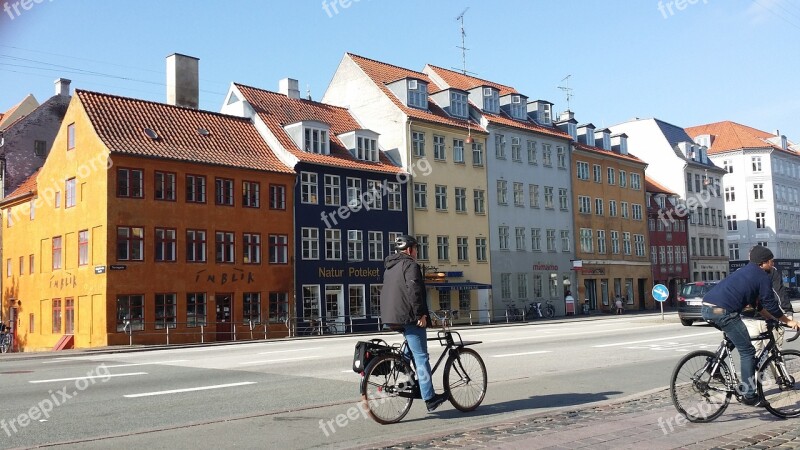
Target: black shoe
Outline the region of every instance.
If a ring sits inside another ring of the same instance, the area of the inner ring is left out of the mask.
[[[436,394],[430,399],[425,401],[428,412],[432,412],[436,410],[441,404],[448,400],[448,395],[444,393],[440,394]]]
[[[751,397],[742,397],[740,401],[743,404],[750,406],[762,406],[761,398],[758,396],[755,396]]]

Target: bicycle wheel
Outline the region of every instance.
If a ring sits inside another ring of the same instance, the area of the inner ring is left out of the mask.
[[[773,415],[783,418],[795,417],[800,415],[800,386],[796,383],[800,376],[800,351],[794,350],[782,350],[783,368],[775,357],[770,358],[758,374],[758,387],[759,393],[766,402],[765,406]]]
[[[555,309],[553,305],[547,305],[546,309],[545,310],[545,317],[548,318],[553,318],[555,314]]]
[[[461,347],[456,350],[456,357],[450,356],[447,361],[444,370],[444,387],[449,393],[449,398],[454,407],[463,412],[471,411],[478,407],[485,397],[487,386],[487,377],[485,364],[477,352],[468,348]]]
[[[412,372],[410,368],[401,357],[395,354],[386,354],[376,358],[366,367],[361,389],[362,398],[370,415],[377,423],[386,424],[395,423],[401,420],[408,412],[413,401],[413,388],[415,383],[412,377]]]
[[[721,361],[715,374],[710,374],[711,366],[715,358],[715,354],[709,351],[702,350],[689,353],[682,358],[673,371],[670,384],[670,392],[673,403],[677,410],[689,421],[699,423],[712,421],[721,415],[729,404],[732,394],[732,390],[728,389],[726,381],[732,379],[729,367]]]

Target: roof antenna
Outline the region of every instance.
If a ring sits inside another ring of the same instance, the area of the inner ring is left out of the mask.
[[[565,82],[563,86],[558,86],[559,89],[565,92],[566,95],[567,111],[570,111],[570,100],[573,96],[572,91],[573,89],[569,87],[569,78],[571,77],[571,73],[561,80],[561,82]]]
[[[464,17],[465,13],[469,10],[469,7],[465,8],[456,18],[457,21],[460,21],[461,25],[460,24],[461,38],[462,42],[461,46],[455,46],[462,50],[462,67],[461,72],[465,75],[472,72],[467,71],[466,66],[466,51],[470,49],[465,47],[465,40],[466,34],[464,28]]]
[[[312,98],[310,89],[310,85],[307,84],[307,100],[313,101],[312,100]]]

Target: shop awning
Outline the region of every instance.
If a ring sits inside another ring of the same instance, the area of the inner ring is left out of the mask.
[[[440,283],[429,283],[425,285],[429,288],[434,288],[441,291],[452,290],[467,290],[488,289],[492,288],[491,284],[478,283],[472,282],[444,282]]]

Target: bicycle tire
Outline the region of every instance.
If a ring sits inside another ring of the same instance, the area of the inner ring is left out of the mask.
[[[732,379],[729,367],[722,360],[718,366],[718,370],[715,374],[707,373],[709,363],[715,359],[715,354],[705,350],[691,352],[683,357],[676,366],[671,376],[670,383],[670,394],[675,407],[689,422],[700,423],[712,421],[721,415],[729,405],[733,392],[728,387],[727,383]]]
[[[783,362],[789,379],[784,379],[784,375],[777,365],[777,358],[773,356],[769,358],[758,375],[758,393],[765,401],[765,408],[774,415],[781,418],[787,418],[800,416],[800,387],[797,382],[800,378],[800,351],[790,349],[781,351]]]
[[[385,354],[377,357],[367,365],[361,387],[362,400],[371,418],[381,424],[389,424],[399,422],[408,412],[413,401],[413,391],[415,383],[411,369],[399,355],[393,354]]]
[[[450,403],[457,409],[463,412],[471,411],[477,408],[482,402],[485,396],[488,382],[485,364],[482,359],[476,351],[468,348],[460,347],[455,352],[455,357],[451,354],[446,363],[444,371],[444,387],[448,390]]]
[[[548,318],[553,318],[555,315],[555,309],[553,305],[547,305],[546,309],[545,310],[545,317]]]

